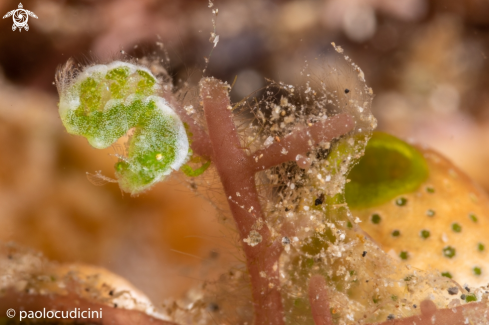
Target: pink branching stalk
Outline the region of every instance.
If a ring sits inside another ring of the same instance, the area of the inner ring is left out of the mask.
[[[253,227],[258,218],[266,219],[260,204],[255,182],[255,172],[292,160],[295,161],[298,154],[306,157],[306,152],[313,146],[322,141],[329,141],[352,130],[354,125],[353,120],[347,115],[340,115],[308,127],[304,127],[293,132],[275,144],[250,156],[242,149],[234,121],[228,93],[229,86],[214,78],[205,78],[200,83],[203,105],[212,151],[212,160],[215,165],[221,180],[226,195],[229,199],[229,205],[241,239],[251,280],[255,320],[255,325],[279,325],[284,324],[284,317],[280,287],[278,261],[283,248],[280,240],[274,240],[271,236],[269,228],[265,225],[259,229]],[[252,230],[257,231],[261,237],[260,244],[253,246],[244,242]],[[280,154],[283,148],[287,149],[287,154]],[[258,162],[253,157],[263,155]],[[299,164],[306,165],[306,161],[298,161]],[[267,277],[260,276],[264,271]]]

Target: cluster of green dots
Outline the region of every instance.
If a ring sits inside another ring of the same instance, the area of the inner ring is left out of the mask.
[[[476,276],[480,276],[482,272],[481,269],[481,268],[476,266],[476,267],[473,268],[473,272]]]
[[[165,99],[157,96],[160,88],[158,81],[147,68],[117,61],[107,65],[98,65],[87,68],[76,78],[63,87],[60,94],[59,112],[63,123],[69,133],[84,136],[93,147],[101,149],[109,147],[130,130],[134,130],[128,144],[127,157],[120,157],[115,166],[116,176],[122,190],[133,194],[143,191],[169,174],[174,170],[178,170],[186,161],[189,154],[189,144],[184,125]]]

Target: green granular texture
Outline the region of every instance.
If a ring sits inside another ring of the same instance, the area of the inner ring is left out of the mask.
[[[403,194],[415,191],[428,178],[428,165],[422,154],[415,148],[407,143],[391,135],[379,132],[375,132],[366,147],[365,154],[351,171],[348,176],[351,181],[346,184],[345,191],[346,199],[350,207],[355,208],[366,208],[376,206],[389,201]],[[399,203],[404,203],[399,205],[405,205],[407,201],[400,202],[398,198]]]
[[[139,70],[131,74],[128,67],[122,66],[110,70],[103,76],[95,72],[83,80],[75,82],[68,91],[79,95],[80,105],[75,109],[66,109],[62,111],[62,120],[68,132],[72,134],[84,136],[93,147],[100,148],[107,148],[127,133],[130,129],[134,128],[129,144],[126,158],[120,160],[115,164],[116,176],[123,191],[137,193],[162,178],[171,171],[170,166],[175,161],[177,146],[177,119],[174,115],[163,114],[161,109],[157,106],[156,97],[148,100],[148,96],[154,95],[155,78],[145,71]]]

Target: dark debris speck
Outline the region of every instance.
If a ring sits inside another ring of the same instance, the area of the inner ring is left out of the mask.
[[[467,299],[466,298],[466,295],[464,294],[463,294],[459,297],[463,300]]]
[[[348,89],[346,89],[344,90],[345,94],[347,94],[351,91]]]
[[[450,295],[454,295],[458,294],[458,290],[459,291],[457,287],[450,287],[449,289],[448,287],[448,292]]]
[[[321,205],[324,201],[324,194],[322,194],[317,198],[316,198],[315,202],[315,206]]]
[[[367,251],[363,251],[362,256],[363,257],[365,257],[367,255]]]
[[[387,320],[391,320],[395,319],[395,316],[393,314],[389,314],[387,317]]]
[[[217,312],[219,310],[219,306],[215,303],[211,302],[213,303],[209,303],[208,308],[209,311],[213,312]]]

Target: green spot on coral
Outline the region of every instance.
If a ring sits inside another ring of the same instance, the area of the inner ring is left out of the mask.
[[[460,233],[462,231],[462,227],[457,223],[453,223],[451,226],[452,230],[455,232]]]
[[[381,218],[379,214],[373,214],[371,218],[372,223],[377,224],[379,224],[381,222]]]
[[[420,236],[425,239],[429,238],[430,236],[430,231],[426,230],[423,230],[420,232]]]
[[[351,171],[348,176],[351,181],[346,184],[345,190],[346,200],[349,206],[353,208],[365,208],[379,205],[388,201],[400,195],[414,191],[425,181],[428,176],[428,166],[423,156],[417,149],[405,142],[393,136],[383,133],[375,132],[366,147],[365,155],[361,158],[359,162]]]
[[[407,260],[409,257],[409,253],[406,251],[402,251],[399,255],[402,260]]]
[[[430,217],[436,216],[434,215],[436,214],[434,210],[430,209],[428,211],[427,209],[426,215]]]
[[[478,247],[477,248],[480,252],[484,251],[485,247],[486,246],[482,243],[478,243]]]
[[[473,273],[478,276],[480,276],[482,272],[480,267],[474,267],[473,269]]]
[[[456,249],[450,246],[447,246],[443,248],[443,255],[448,258],[453,258],[456,254]]]
[[[475,224],[478,220],[477,216],[474,214],[470,214],[469,217]]]
[[[426,192],[430,193],[432,193],[430,194],[435,193],[435,189],[432,187],[426,187]]]
[[[443,272],[440,274],[444,277],[446,277],[452,279],[453,277],[450,272]]]
[[[399,237],[400,235],[400,231],[399,230],[395,230],[392,232],[392,236],[395,237]]]

